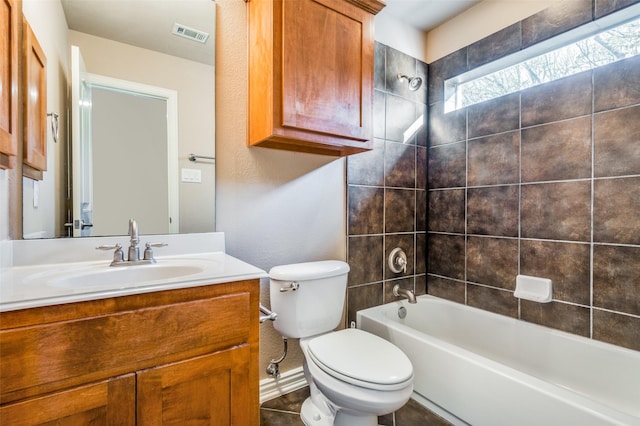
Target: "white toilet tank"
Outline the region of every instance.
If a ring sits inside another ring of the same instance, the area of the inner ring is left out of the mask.
[[[270,298],[271,310],[277,313],[277,318],[273,324],[276,330],[285,337],[298,338],[307,337],[331,331],[338,326],[342,317],[347,283],[347,276],[350,269],[348,264],[341,261],[332,260],[275,266],[269,271],[270,279]]]

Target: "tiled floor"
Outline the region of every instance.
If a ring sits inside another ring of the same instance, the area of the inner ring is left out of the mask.
[[[306,387],[266,402],[261,405],[260,416],[261,414],[261,426],[304,426],[299,414],[303,402],[309,395],[309,389]],[[386,426],[447,426],[451,425],[450,423],[420,405],[411,399],[406,405],[396,412],[379,418],[379,424]]]

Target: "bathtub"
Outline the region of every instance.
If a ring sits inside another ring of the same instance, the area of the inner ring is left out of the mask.
[[[640,352],[626,349],[518,320],[426,295],[417,297],[417,304],[409,304],[405,301],[391,303],[357,312],[357,327],[387,339],[400,347],[412,361],[414,368],[414,399],[457,425],[489,426],[560,425],[640,425]],[[408,313],[404,319],[399,318],[398,312],[401,307]]]

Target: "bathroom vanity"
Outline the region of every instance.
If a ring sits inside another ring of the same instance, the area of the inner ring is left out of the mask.
[[[145,283],[111,287],[107,279],[100,278],[104,272],[85,262],[14,267],[3,271],[2,296],[0,308],[0,424],[37,424],[61,421],[67,424],[157,425],[179,423],[252,425],[259,423],[258,370],[259,281],[265,272],[220,252],[158,257],[158,265],[201,265],[203,269],[182,269],[173,271],[191,271],[186,277],[157,278]],[[83,275],[96,284],[78,291]],[[37,285],[46,297],[34,296]],[[100,264],[108,269],[109,261]],[[55,290],[43,289],[47,284]]]

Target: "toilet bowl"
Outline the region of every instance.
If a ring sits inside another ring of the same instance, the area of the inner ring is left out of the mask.
[[[372,334],[354,328],[334,331],[342,316],[349,265],[339,261],[324,261],[274,267],[270,271],[271,308],[279,315],[273,326],[286,337],[300,338],[300,345],[304,355],[304,370],[311,394],[302,406],[301,417],[306,426],[370,426],[377,425],[377,417],[395,411],[408,401],[413,391],[413,368],[407,356],[393,344]]]

